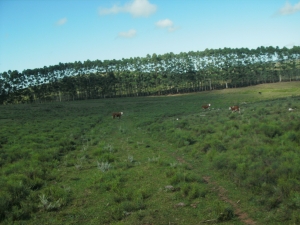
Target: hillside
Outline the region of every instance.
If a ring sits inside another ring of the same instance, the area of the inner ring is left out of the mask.
[[[242,88],[208,91],[199,93],[153,97],[117,98],[109,99],[0,106],[0,163],[1,169],[0,184],[0,224],[9,224],[173,224],[296,224],[300,223],[300,181],[298,176],[300,168],[300,82],[281,82],[283,83],[265,84]],[[241,113],[233,113],[227,109],[233,105],[240,105]],[[121,118],[112,119],[111,112],[124,112]],[[210,109],[204,111],[200,106],[211,103]]]

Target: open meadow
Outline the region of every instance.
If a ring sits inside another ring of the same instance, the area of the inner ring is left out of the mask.
[[[264,84],[242,88],[211,91],[180,95],[147,97],[115,98],[35,104],[0,105],[0,224],[93,224],[160,225],[220,224],[300,224],[300,81]],[[121,119],[112,119],[111,112],[123,112]],[[231,112],[228,107],[239,104],[241,112]],[[211,103],[210,109],[205,110],[200,106]]]

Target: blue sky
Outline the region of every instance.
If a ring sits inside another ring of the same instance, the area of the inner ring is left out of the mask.
[[[63,63],[91,60],[108,60],[135,57],[144,57],[148,54],[162,54],[171,52],[176,53],[228,47],[231,48],[256,48],[260,46],[268,46],[291,47],[295,45],[300,46],[300,0],[294,0],[157,0],[0,0],[0,71],[33,69]]]

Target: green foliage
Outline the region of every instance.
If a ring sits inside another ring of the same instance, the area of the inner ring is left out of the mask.
[[[177,96],[173,97],[107,99],[75,102],[6,106],[1,108],[0,128],[0,223],[9,224],[61,224],[78,224],[82,223],[99,224],[198,224],[200,218],[210,219],[227,224],[241,224],[230,204],[219,199],[220,185],[228,190],[228,197],[232,198],[245,211],[262,224],[271,224],[278,221],[282,224],[298,223],[300,183],[300,159],[299,154],[300,126],[298,109],[290,112],[285,107],[298,107],[300,97],[278,99],[275,86],[270,84],[263,86],[273,94],[256,95],[261,87],[253,86],[243,93],[242,90],[228,89],[220,95],[217,90],[202,94]],[[231,113],[228,109],[228,105],[244,103],[242,113]],[[119,120],[111,120],[111,111],[124,110],[124,116]],[[208,111],[201,111],[201,102],[211,102],[215,108]],[[168,191],[164,191],[167,185],[174,186]],[[204,177],[211,177],[212,181],[208,182]],[[289,84],[282,83],[283,87]]]
[[[233,209],[231,208],[225,208],[223,212],[219,215],[218,220],[219,222],[228,221],[234,218],[235,215]]]
[[[105,153],[100,156],[98,161],[99,161],[105,162],[112,163],[116,160],[116,158],[113,154],[109,153]]]
[[[217,155],[213,160],[213,163],[216,168],[220,170],[222,169],[226,169],[228,167],[228,163],[227,158],[225,154],[221,154]]]
[[[262,124],[260,128],[265,135],[270,138],[273,138],[277,136],[281,136],[282,134],[281,126],[280,128],[278,125],[269,123],[270,124]]]

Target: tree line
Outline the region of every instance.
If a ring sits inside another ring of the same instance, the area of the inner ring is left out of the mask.
[[[292,48],[267,47],[263,46],[255,49],[239,48],[207,49],[203,51],[182,52],[178,54],[168,53],[161,55],[154,54],[143,57],[137,57],[118,60],[101,60],[67,63],[61,63],[57,65],[34,69],[27,69],[22,72],[15,70],[0,73],[0,104],[75,100],[120,97],[125,97],[172,94],[203,91],[208,90],[240,87],[264,83],[300,80],[300,45]]]

